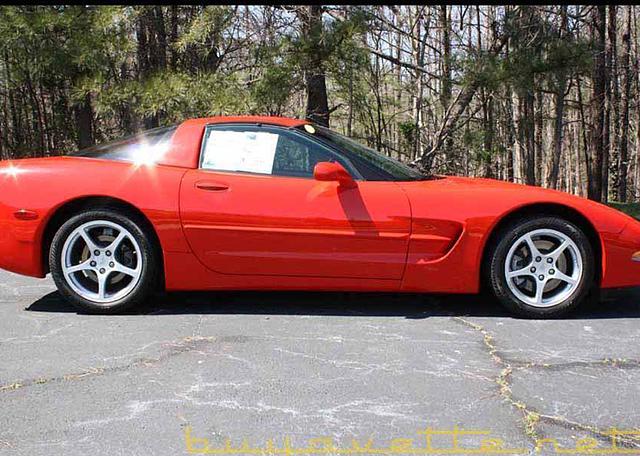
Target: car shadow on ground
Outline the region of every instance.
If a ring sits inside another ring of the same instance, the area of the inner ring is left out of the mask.
[[[288,292],[250,291],[225,291],[221,292],[193,292],[167,293],[154,297],[131,311],[121,313],[121,315],[143,315],[152,316],[190,314],[283,315],[397,317],[416,319],[443,316],[465,316],[518,318],[512,316],[493,299],[480,295],[435,295],[383,293]],[[576,319],[631,318],[640,317],[640,289],[606,291],[597,305],[589,305],[564,318]],[[29,305],[25,310],[33,312],[80,313],[77,309],[65,301],[58,292],[52,292]]]

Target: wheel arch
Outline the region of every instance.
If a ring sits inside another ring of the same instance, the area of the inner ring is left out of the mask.
[[[146,215],[138,208],[132,204],[121,199],[108,196],[86,196],[73,199],[64,203],[56,209],[47,221],[43,231],[41,247],[41,255],[42,267],[45,274],[49,272],[49,264],[48,259],[53,238],[60,227],[71,217],[85,210],[92,209],[111,209],[134,217],[144,226],[142,227],[151,237],[151,241],[156,249],[160,259],[158,280],[160,286],[164,287],[165,282],[164,263],[164,256],[162,247],[157,233],[153,225]]]
[[[591,221],[580,212],[572,207],[556,203],[533,203],[515,209],[502,216],[492,229],[484,245],[481,258],[480,271],[481,277],[485,277],[488,256],[498,240],[498,236],[503,229],[513,223],[518,219],[523,217],[532,216],[549,215],[561,217],[579,227],[587,237],[593,250],[595,261],[595,281],[599,288],[603,274],[604,262],[602,241],[597,231]],[[484,280],[480,280],[481,287],[487,286]]]

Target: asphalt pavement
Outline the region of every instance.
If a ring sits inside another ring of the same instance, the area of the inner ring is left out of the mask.
[[[430,296],[382,294],[237,292],[171,294],[159,297],[127,315],[101,316],[79,314],[59,297],[50,279],[37,280],[0,272],[0,454],[49,455],[175,455],[207,449],[230,453],[242,446],[266,452],[269,438],[281,454],[296,454],[288,448],[316,448],[319,454],[338,454],[341,448],[383,448],[391,455],[408,446],[426,447],[426,434],[438,429],[446,433],[433,435],[432,448],[453,448],[453,433],[457,432],[459,448],[480,447],[480,438],[502,439],[502,445],[529,454],[543,438],[555,438],[560,446],[575,446],[577,438],[594,438],[598,445],[608,445],[611,429],[632,430],[640,428],[640,291],[631,290],[606,296],[600,305],[564,319],[548,321],[519,319],[506,314],[493,301],[473,296]],[[633,434],[618,439],[619,445],[635,446]],[[551,446],[541,446],[541,454],[554,454]],[[488,434],[466,434],[470,429]]]

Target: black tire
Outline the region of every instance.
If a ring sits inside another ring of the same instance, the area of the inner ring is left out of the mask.
[[[571,222],[553,215],[539,215],[506,227],[499,232],[494,243],[488,253],[484,270],[486,282],[493,294],[503,306],[513,313],[528,318],[553,318],[562,316],[574,310],[587,300],[595,289],[594,279],[595,275],[594,257],[593,250],[588,238],[581,229]],[[538,229],[550,229],[558,231],[569,237],[576,245],[582,260],[583,272],[580,281],[570,295],[561,302],[550,307],[536,307],[518,298],[509,287],[505,273],[505,264],[509,251],[514,243],[524,235]]]
[[[151,238],[144,228],[146,224],[135,215],[109,208],[93,209],[74,216],[60,227],[53,238],[49,254],[49,263],[51,274],[60,293],[63,297],[80,310],[88,313],[105,314],[119,313],[131,308],[145,300],[157,289],[160,266],[160,256]],[[137,283],[129,293],[119,299],[107,304],[99,304],[84,297],[74,291],[65,278],[62,267],[62,250],[67,239],[79,226],[92,221],[108,221],[119,225],[128,231],[139,245],[141,252],[142,269]]]

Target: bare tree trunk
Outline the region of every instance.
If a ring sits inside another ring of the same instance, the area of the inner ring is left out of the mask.
[[[519,122],[521,134],[521,142],[523,146],[523,152],[522,163],[523,169],[522,174],[527,185],[535,185],[536,182],[535,177],[535,124],[534,119],[535,115],[534,108],[535,97],[532,89],[526,89],[520,101],[520,109]]]
[[[584,162],[587,179],[586,192],[581,193],[584,195],[586,193],[588,196],[590,182],[590,178],[592,171],[592,166],[590,156],[590,151],[587,131],[588,127],[587,125],[582,92],[582,86],[580,77],[576,75],[576,82],[578,99],[578,103],[580,119],[580,130],[582,133],[582,151],[584,159]],[[577,165],[579,167],[581,161],[578,154]]]
[[[494,143],[494,120],[493,93],[487,93],[486,87],[481,87],[480,92],[480,97],[482,109],[483,121],[483,153],[482,157],[483,175],[488,178],[495,177],[494,168],[494,159],[493,155]],[[476,5],[477,29],[478,38],[477,45],[479,52],[482,52],[482,42],[481,38],[482,34],[481,23],[480,7]],[[488,38],[493,41],[493,35]]]
[[[151,29],[152,28],[150,16],[150,12],[147,6],[142,6],[136,23],[137,41],[137,45],[136,52],[138,64],[138,76],[143,79],[149,76],[154,71],[154,58],[155,40],[152,36]],[[143,118],[144,128],[150,129],[159,126],[158,115],[150,115]]]
[[[177,66],[178,56],[178,52],[176,46],[178,35],[178,5],[173,4],[170,8],[170,27],[171,25],[169,40],[171,44],[170,57],[170,65],[174,70]]]
[[[554,110],[555,116],[553,134],[553,151],[550,158],[549,168],[547,178],[547,185],[552,188],[557,189],[558,185],[559,166],[562,155],[564,121],[565,99],[567,88],[567,74],[562,70],[556,76],[556,88],[554,96]],[[559,37],[561,40],[567,35],[568,29],[567,5],[561,5],[561,26],[559,32]]]
[[[629,107],[631,92],[631,83],[632,75],[630,62],[631,40],[631,6],[627,6],[626,30],[622,38],[623,42],[621,61],[621,65],[623,73],[623,83],[621,105],[621,124],[620,145],[618,159],[618,183],[617,192],[618,200],[625,203],[627,199],[628,144],[629,140]]]
[[[424,94],[424,82],[422,72],[416,70],[415,83],[415,90],[413,110],[414,129],[412,158],[419,156],[422,146],[422,137],[421,133],[422,127],[422,101]],[[422,34],[423,18],[422,12],[423,8],[420,6],[416,6],[415,29],[412,41],[412,46],[413,58],[417,67],[423,68],[424,64],[424,45],[420,39]]]
[[[563,75],[560,79],[555,96],[555,100],[554,111],[555,115],[553,137],[553,151],[550,160],[549,171],[547,179],[547,184],[550,188],[557,189],[560,159],[562,155],[563,137],[564,110],[565,102],[566,80]]]
[[[156,52],[155,60],[159,69],[163,69],[167,67],[167,38],[164,17],[162,6],[155,6],[153,9],[153,23],[155,31],[157,45],[155,50]]]
[[[609,131],[608,138],[608,158],[606,153],[606,166],[603,172],[611,176],[612,186],[610,191],[609,180],[603,174],[603,184],[605,184],[604,195],[607,199],[611,192],[614,198],[618,199],[619,162],[620,126],[620,91],[618,75],[618,57],[617,34],[617,9],[616,5],[609,5],[609,12],[608,37],[608,76],[607,80],[608,86],[608,120],[607,127]]]
[[[515,113],[513,100],[514,96],[512,85],[508,84],[505,86],[506,112],[506,116],[507,158],[507,168],[506,172],[507,178],[510,182],[515,182],[516,176],[516,161],[513,159],[519,155],[518,149],[519,145],[515,131],[514,125],[516,125],[515,120]],[[510,50],[510,45],[508,42],[505,47],[505,52],[508,59]],[[505,7],[505,11],[509,11],[509,7]]]
[[[635,94],[636,97],[640,96],[640,47],[638,43],[639,38],[638,31],[638,26],[635,7],[634,5],[629,5],[633,12],[632,16],[633,20],[633,24],[631,28],[632,32],[632,40],[634,52],[634,57],[629,61],[632,61],[633,75]],[[634,178],[634,183],[631,188],[633,194],[631,195],[632,201],[636,201],[640,200],[640,110],[636,104],[634,111],[635,115],[635,128],[636,126],[634,163],[635,167]]]
[[[445,113],[451,103],[452,89],[451,49],[450,28],[449,18],[446,5],[440,5],[440,25],[442,29],[442,83],[441,87],[440,100],[443,111]]]
[[[593,200],[602,201],[603,197],[603,166],[605,150],[605,91],[606,82],[605,53],[605,28],[606,6],[598,6],[593,8],[591,28],[595,48],[592,95],[590,104],[591,112],[590,151],[591,171],[588,175],[588,197]]]
[[[544,159],[543,142],[544,120],[543,116],[544,112],[544,92],[537,92],[536,97],[536,106],[534,120],[534,132],[535,154],[535,181],[536,185],[543,185],[544,175]]]
[[[307,55],[305,72],[306,80],[306,93],[307,97],[306,116],[309,120],[328,127],[330,115],[329,111],[325,72],[322,48],[322,36],[323,26],[322,21],[323,7],[320,5],[310,5],[304,7],[301,15],[304,39],[306,40],[310,50]]]
[[[76,107],[75,112],[78,137],[78,144],[80,149],[81,149],[94,145],[93,126],[93,109],[92,109],[90,96],[88,93],[81,103]]]
[[[452,95],[452,79],[451,50],[450,23],[447,5],[440,5],[440,25],[442,29],[442,76],[440,100],[443,116],[450,107]],[[447,138],[444,142],[443,149],[445,156],[449,155],[453,146],[451,138]]]
[[[506,97],[506,111],[507,117],[506,121],[507,139],[507,151],[506,149],[507,157],[506,156],[507,163],[506,176],[508,181],[513,182],[515,181],[514,167],[514,157],[517,153],[517,143],[515,137],[513,124],[514,114],[512,91],[511,87],[509,86],[505,89]]]
[[[13,150],[15,151],[21,148],[24,142],[24,134],[22,126],[22,118],[19,114],[18,102],[15,96],[14,91],[10,90],[9,93],[9,109],[11,113],[13,138]],[[12,86],[12,78],[11,65],[9,59],[9,55],[6,50],[4,54],[6,65],[7,85]]]
[[[518,109],[517,124],[521,155],[520,160],[522,178],[527,185],[536,185],[536,160],[535,133],[536,127],[535,98],[535,79],[532,72],[528,72],[522,76],[522,80],[516,87],[518,98]],[[514,51],[520,51],[532,41],[535,34],[535,27],[534,23],[535,7],[527,5],[516,12],[517,26],[522,29],[522,36],[514,38]]]
[[[606,203],[609,199],[609,181],[611,176],[615,181],[617,174],[617,168],[616,168],[612,177],[610,171],[611,162],[611,158],[614,157],[614,163],[617,163],[617,150],[616,146],[619,120],[617,115],[618,109],[619,93],[617,83],[617,77],[615,69],[616,49],[616,5],[609,5],[608,18],[607,35],[605,57],[605,114],[603,138],[604,150],[602,168],[602,201]],[[616,180],[614,186],[614,190],[618,188]]]
[[[403,42],[402,23],[401,6],[391,6],[391,8],[394,13],[394,17],[396,28],[396,44],[395,42],[396,50],[395,58],[400,61],[402,56]],[[402,67],[398,65],[395,66],[396,90],[396,95],[395,100],[398,106],[402,106],[403,99],[402,80]],[[402,144],[401,141],[402,136],[400,119],[396,119],[395,124],[395,145],[397,154],[397,158],[402,160],[401,151]],[[350,79],[350,84],[352,84],[352,79]]]

